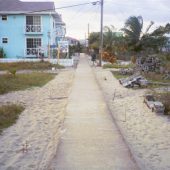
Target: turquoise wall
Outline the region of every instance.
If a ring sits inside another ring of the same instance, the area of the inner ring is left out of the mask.
[[[26,19],[25,15],[8,15],[8,20],[6,21],[2,21],[0,16],[0,48],[1,46],[4,50],[6,54],[7,58],[14,58],[25,57],[26,42],[26,38],[29,37],[38,37],[42,38],[42,46],[45,47],[45,55],[47,55],[48,36],[48,31],[52,32],[51,33],[51,44],[54,44],[54,42],[52,42],[53,36],[55,36],[55,28],[53,28],[53,18],[49,15],[42,15],[42,27],[43,25],[42,31],[43,29],[42,34],[30,33],[25,34],[25,27]],[[7,44],[3,44],[2,42],[2,38],[8,38],[8,42]]]

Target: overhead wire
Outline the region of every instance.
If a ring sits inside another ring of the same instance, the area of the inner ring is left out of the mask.
[[[79,6],[89,5],[92,4],[90,5],[94,5],[101,2],[99,1],[92,1],[94,2],[90,2],[84,3],[76,4],[65,6],[55,8],[51,9],[39,10],[29,11],[26,13],[32,13],[43,12],[48,11],[49,12],[53,12],[53,10],[58,10],[62,9],[71,8]],[[24,13],[19,13],[22,14]]]
[[[84,9],[84,6],[91,5],[91,9],[90,7],[91,10],[95,4],[95,6],[98,4],[100,4],[100,1],[91,1],[93,2],[89,2],[76,4],[64,6],[51,9],[39,10],[29,11],[25,13],[30,14],[35,13],[48,11],[49,12],[54,12],[54,10],[60,10],[69,8],[73,8],[82,6]],[[82,13],[81,9],[79,9],[74,16],[79,16],[78,17],[80,18],[81,15],[76,15],[81,12]],[[73,19],[71,23],[68,24],[71,25],[73,21],[74,22],[75,22],[75,17],[74,17],[74,21]],[[83,15],[87,14],[85,13],[85,11]],[[24,13],[19,13],[22,14],[26,14]]]
[[[89,13],[90,13],[90,15],[86,20],[84,24],[84,30],[83,28],[85,34],[87,31],[87,27],[88,23],[90,23],[92,19],[95,19],[93,14],[95,14],[95,16],[98,10],[96,7],[92,6],[91,6],[87,8],[84,8],[85,10],[84,9],[81,15],[74,16],[76,17],[70,22],[69,23],[68,25],[67,23],[67,28],[74,24],[74,26],[76,25],[73,23],[77,22],[77,23],[75,24],[80,24],[76,21],[78,20],[77,19],[81,18],[85,18],[83,17]],[[98,6],[97,4],[96,6]],[[90,16],[90,20],[89,18]]]
[[[94,22],[96,22],[96,20],[100,20],[99,14],[100,16],[100,11],[99,6],[96,6],[96,7],[93,12],[93,15],[88,16],[90,17],[90,19],[88,18],[89,21],[88,21],[90,25],[93,25]],[[100,29],[100,24],[98,28]]]
[[[78,4],[66,6],[61,7],[57,8],[54,9],[59,9],[72,8],[73,7],[86,5],[90,4],[94,5],[95,4],[100,3],[100,1],[92,1],[94,2],[90,2]]]
[[[73,16],[71,23],[70,21],[68,25],[70,25],[77,21],[76,18],[76,17],[81,18],[85,16],[83,15],[85,15],[89,12],[91,12],[91,8],[92,9],[95,7],[91,6],[87,8],[82,7],[85,9],[81,10],[82,8],[77,12],[75,13],[74,18]],[[78,14],[79,14],[79,15],[78,16]]]

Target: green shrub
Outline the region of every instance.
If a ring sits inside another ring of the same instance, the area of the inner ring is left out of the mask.
[[[114,68],[118,69],[123,68],[133,68],[134,66],[134,64],[123,65],[117,64],[104,64],[103,67],[104,69],[109,68]]]
[[[4,128],[8,128],[10,126],[15,123],[18,118],[20,113],[24,110],[24,107],[20,105],[10,104],[6,105],[0,106],[0,134]]]
[[[8,70],[12,68],[18,70],[39,70],[50,69],[50,71],[52,67],[56,67],[58,69],[62,69],[65,67],[58,64],[52,64],[48,62],[44,61],[45,62],[24,62],[8,63],[0,63],[0,70]]]
[[[128,75],[123,75],[118,71],[111,71],[115,78],[117,79],[126,78],[130,76]]]
[[[4,94],[13,91],[24,90],[28,88],[39,86],[41,87],[47,83],[55,77],[55,74],[45,73],[38,73],[34,72],[36,73],[24,74],[17,74],[17,76],[12,76],[8,74],[0,75],[0,94]]]
[[[170,54],[167,54],[166,57],[167,60],[170,61]]]
[[[0,48],[0,58],[5,58],[6,55],[3,49],[4,48]]]
[[[9,71],[8,72],[14,76],[16,76],[17,69],[16,71],[16,69],[11,68],[7,70]]]

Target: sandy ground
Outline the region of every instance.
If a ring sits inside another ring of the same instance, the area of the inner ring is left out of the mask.
[[[50,160],[54,157],[57,148],[59,136],[64,132],[62,126],[63,124],[65,111],[65,107],[67,103],[67,98],[70,92],[72,82],[74,75],[74,70],[68,71],[62,71],[51,81],[42,88],[35,87],[37,88],[30,89],[23,91],[14,92],[4,95],[0,95],[0,103],[12,102],[15,103],[20,103],[25,104],[26,108],[19,118],[16,124],[5,130],[0,137],[0,170],[46,170]],[[26,151],[26,144],[28,149]]]
[[[115,118],[116,122],[129,146],[134,156],[142,170],[169,170],[170,168],[170,119],[166,116],[159,115],[151,111],[143,102],[143,96],[146,90],[134,90],[125,88],[120,85],[116,78],[114,78],[109,70],[103,70],[99,68],[94,68],[95,73],[98,81],[104,93],[106,99],[112,112],[113,117]]]
[[[60,142],[57,152],[56,157],[53,159],[49,170],[112,170],[139,170],[136,164],[129,151],[129,149],[125,143],[109,112],[108,108],[101,91],[96,81],[92,70],[88,64],[85,56],[81,55],[79,64],[75,74],[75,77],[71,93],[70,94],[66,111],[67,111],[64,124],[65,132],[62,136]]]

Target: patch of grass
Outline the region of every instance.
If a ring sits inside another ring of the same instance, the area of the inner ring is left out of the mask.
[[[163,85],[155,84],[150,84],[147,86],[150,90],[154,90],[152,89],[163,87]]]
[[[130,76],[128,75],[123,75],[118,71],[111,71],[115,78],[119,79],[124,78],[126,78]]]
[[[135,66],[132,64],[125,65],[115,64],[104,64],[103,67],[103,69],[110,68],[114,68],[118,69],[123,68],[132,68]]]
[[[24,107],[20,105],[11,104],[7,105],[0,106],[0,134],[4,128],[8,128],[9,127],[13,124],[15,123],[18,118],[20,114],[24,109]]]
[[[1,71],[6,70],[10,70],[11,68],[15,70],[37,70],[52,69],[50,68],[55,67],[59,69],[63,69],[64,67],[64,66],[57,64],[52,64],[48,62],[17,62],[15,63],[0,63],[0,69]]]
[[[147,79],[154,82],[166,83],[170,83],[170,80],[166,79],[168,80],[164,79],[163,80],[163,75],[161,74],[156,73],[152,72],[148,73],[143,73],[143,76]]]
[[[0,75],[0,94],[9,93],[7,92],[14,91],[22,90],[35,86],[42,86],[44,85],[55,77],[55,75],[54,74],[46,73],[38,73],[34,72],[36,73],[24,74],[19,74],[15,76],[9,75],[10,74]]]

